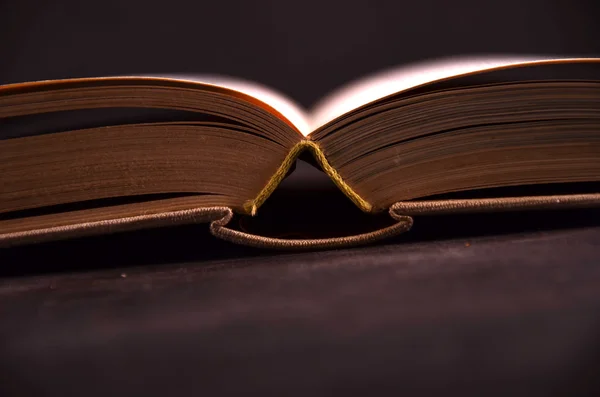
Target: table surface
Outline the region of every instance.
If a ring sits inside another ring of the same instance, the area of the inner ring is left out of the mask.
[[[600,367],[600,226],[587,226],[466,238],[392,242],[369,247],[323,252],[287,253],[250,250],[241,258],[238,247],[199,236],[201,244],[213,244],[224,256],[206,260],[201,253],[162,263],[159,249],[141,257],[137,267],[118,267],[135,257],[132,240],[152,244],[152,232],[115,239],[85,239],[78,246],[102,264],[114,259],[114,264],[83,272],[87,256],[67,254],[66,242],[3,251],[5,276],[0,283],[0,366],[3,379],[0,386],[0,395],[43,395],[60,391],[61,395],[188,395],[206,391],[211,395],[237,395],[251,392],[272,395],[373,395],[409,391],[412,396],[447,392],[480,395],[582,395],[595,392],[600,382],[596,372]],[[39,275],[42,263],[71,262],[63,271]],[[27,275],[26,260],[38,260],[30,271],[38,275]],[[7,267],[25,268],[24,273],[8,272]]]

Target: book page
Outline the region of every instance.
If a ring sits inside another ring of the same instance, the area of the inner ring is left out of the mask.
[[[490,56],[480,56],[458,57],[429,61],[391,69],[354,82],[339,89],[323,99],[309,112],[309,121],[310,129],[314,130],[351,111],[372,102],[403,91],[436,81],[477,72],[485,71],[509,66],[550,63],[559,61],[568,62],[584,58],[566,58],[531,56],[509,56],[494,55]]]
[[[257,83],[229,77],[213,75],[198,75],[176,74],[163,74],[159,75],[144,75],[144,77],[151,77],[164,78],[197,82],[204,84],[212,85],[225,88],[239,92],[257,99],[267,104],[279,112],[285,117],[305,136],[309,134],[312,130],[306,113],[302,107],[286,96],[272,89]]]

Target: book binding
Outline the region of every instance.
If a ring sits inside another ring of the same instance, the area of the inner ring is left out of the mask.
[[[291,250],[314,249],[327,249],[362,245],[397,236],[409,230],[413,224],[413,216],[484,212],[565,209],[600,206],[600,193],[582,194],[472,199],[442,200],[432,200],[397,202],[390,207],[388,212],[397,223],[375,231],[352,236],[317,239],[284,239],[254,235],[227,227],[234,214],[229,207],[206,207],[112,219],[0,234],[0,247],[20,245],[87,236],[195,223],[210,223],[210,230],[213,235],[227,241],[252,247]]]

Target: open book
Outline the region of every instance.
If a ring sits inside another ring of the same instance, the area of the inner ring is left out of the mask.
[[[600,181],[600,58],[547,59],[503,57],[453,58],[396,69],[356,82],[328,96],[307,113],[291,100],[261,85],[225,78],[177,76],[139,76],[75,79],[11,84],[0,87],[0,244],[6,245],[186,222],[210,222],[214,235],[245,244],[281,247],[324,247],[365,242],[406,231],[413,224],[410,215],[456,211],[491,210],[591,205],[600,202],[600,194],[583,194],[450,200],[427,200],[441,194],[494,187]],[[287,174],[299,155],[309,151],[320,167],[351,200],[365,212],[389,211],[398,224],[365,235],[319,240],[282,240],[251,235],[226,227],[233,213],[255,214]]]

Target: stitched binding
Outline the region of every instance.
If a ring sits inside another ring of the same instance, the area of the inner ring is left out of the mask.
[[[361,197],[346,183],[338,172],[331,166],[322,150],[316,142],[308,140],[303,140],[293,147],[269,181],[254,199],[246,202],[243,207],[245,212],[252,215],[256,214],[257,210],[273,192],[285,177],[287,173],[292,165],[303,151],[309,150],[313,155],[323,170],[343,193],[353,201],[359,208],[365,212],[371,212],[373,206]]]

